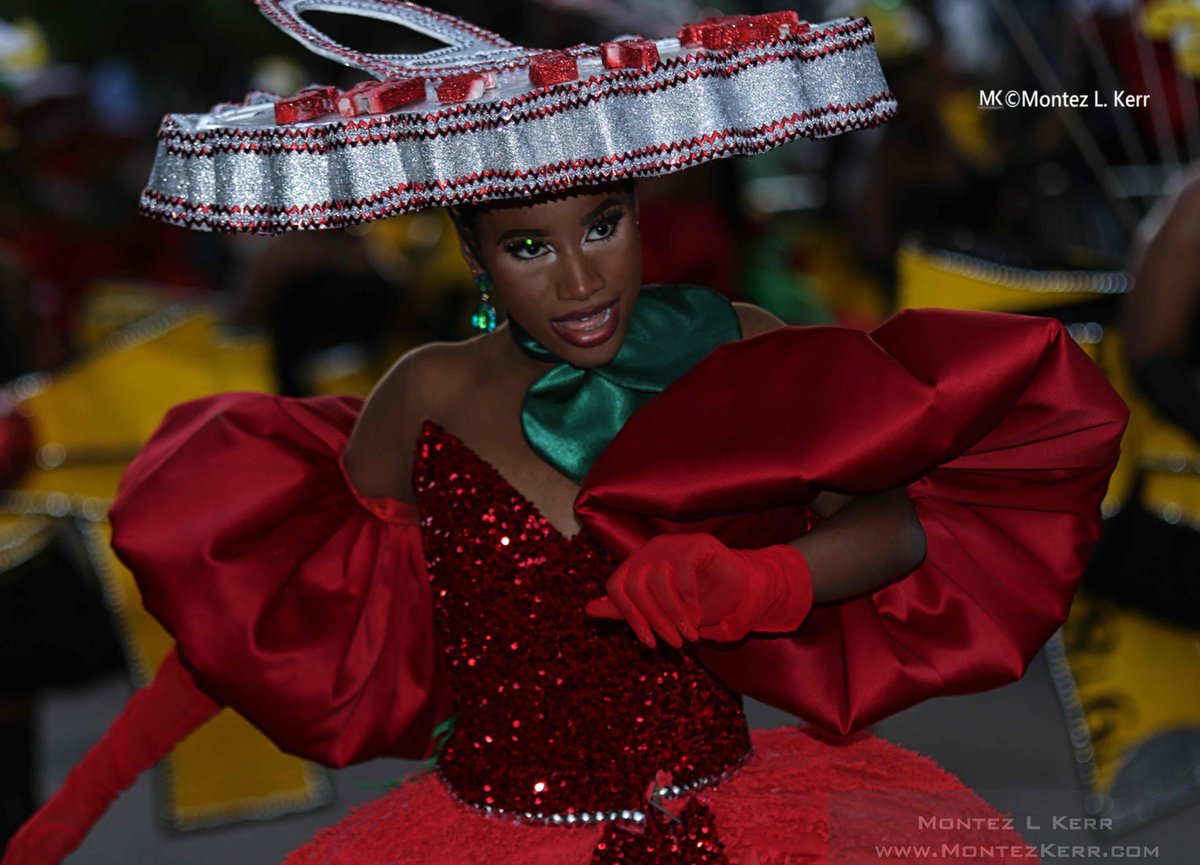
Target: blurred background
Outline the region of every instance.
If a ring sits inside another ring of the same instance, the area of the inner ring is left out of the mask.
[[[633,33],[659,38],[708,15],[794,8],[809,21],[866,14],[901,113],[883,128],[704,167],[639,185],[648,282],[697,282],[770,309],[790,323],[871,327],[903,307],[946,306],[1058,316],[1134,407],[1122,461],[1105,503],[1106,531],[1069,622],[1021,683],[984,695],[932,701],[878,725],[879,733],[933,757],[999,807],[1044,827],[1030,842],[1100,846],[1061,861],[1092,862],[1118,855],[1184,865],[1200,846],[1200,197],[1192,160],[1200,159],[1200,4],[1191,0],[735,0],[703,5],[692,0],[436,0],[430,3],[527,46],[560,47]],[[186,231],[139,218],[135,206],[153,157],[157,124],[165,112],[199,112],[257,89],[287,95],[314,81],[348,88],[361,76],[313,55],[262,19],[250,0],[162,3],[155,0],[0,0],[0,383],[0,530],[0,845],[53,789],[155,667],[170,642],[142,610],[131,577],[107,550],[106,510],[123,468],[171,404],[221,390],[362,394],[403,350],[429,340],[466,338],[477,297],[445,214],[433,210],[343,231],[240,237]],[[221,716],[117,804],[77,854],[77,862],[268,863],[417,766],[385,761],[333,774],[282,756],[237,718]],[[403,29],[351,16],[313,13],[306,18],[346,45],[383,54],[429,48]],[[989,108],[982,104],[993,90],[1099,95],[1105,106]],[[1058,817],[1106,816],[1111,833],[1054,829]],[[750,707],[755,725],[787,722],[768,708]],[[1126,107],[1115,94],[1150,97]]]

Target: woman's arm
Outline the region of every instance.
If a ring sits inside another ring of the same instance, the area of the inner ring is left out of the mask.
[[[850,496],[824,491],[809,504],[821,521],[808,534],[789,543],[753,550],[733,550],[709,534],[656,536],[626,559],[606,584],[606,596],[590,603],[586,611],[596,617],[625,619],[646,645],[655,645],[655,634],[677,648],[686,640],[709,639],[724,642],[740,640],[751,633],[785,633],[798,629],[815,603],[836,601],[871,592],[913,570],[925,558],[925,534],[905,489],[896,489],[880,493]],[[755,306],[734,304],[746,339],[780,326],[779,320]]]
[[[926,537],[911,500],[903,487],[876,494],[849,496],[826,492],[820,495],[809,505],[823,520],[807,534],[789,543],[803,554],[811,574],[814,603],[832,602],[871,592],[908,573],[922,562],[926,549]]]
[[[790,543],[807,559],[812,574],[814,603],[822,603],[840,600],[869,592],[909,572],[923,560],[925,553],[925,535],[911,502],[903,488],[876,494],[853,496],[822,492],[809,506],[823,521],[807,535]],[[784,322],[768,311],[754,305],[739,302],[732,304],[738,316],[743,338],[750,338],[783,326]]]
[[[787,633],[799,628],[815,603],[838,601],[870,592],[912,571],[925,557],[925,535],[905,490],[899,489],[882,493],[850,497],[826,493],[815,504],[829,515],[806,535],[789,543],[751,550],[731,549],[709,534],[658,535],[628,557],[606,583],[606,595],[589,603],[586,612],[599,618],[625,619],[645,644],[655,646],[655,634],[679,649],[685,640],[707,639],[732,643],[754,633]]]

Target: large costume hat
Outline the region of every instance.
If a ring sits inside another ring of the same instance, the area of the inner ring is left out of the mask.
[[[822,137],[883,122],[895,112],[895,102],[878,65],[869,22],[848,18],[813,26],[790,12],[716,18],[683,27],[677,36],[654,41],[636,38],[553,51],[526,49],[460,19],[401,0],[256,0],[265,16],[317,53],[367,72],[375,78],[343,92],[334,87],[311,87],[285,98],[259,92],[201,115],[169,114],[161,124],[156,162],[140,204],[143,212],[158,219],[200,229],[265,232],[346,226],[423,208],[519,197],[623,179],[663,175],[717,158],[758,153],[799,137]],[[342,12],[393,22],[446,43],[447,47],[417,55],[372,55],[342,46],[300,18],[309,11]]]

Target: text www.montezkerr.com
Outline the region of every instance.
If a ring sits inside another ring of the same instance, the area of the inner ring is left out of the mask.
[[[895,862],[912,864],[932,862],[997,861],[1066,862],[1074,859],[1090,862],[1100,859],[1127,860],[1155,860],[1159,858],[1158,846],[1134,845],[1117,845],[1111,846],[1050,843],[1040,844],[973,844],[945,842],[937,845],[875,845],[873,858],[868,861],[880,863]],[[752,852],[747,859],[746,855],[729,857],[732,865],[796,865],[811,861],[809,856],[800,854]],[[862,851],[852,858],[854,863],[867,863]]]
[[[1028,859],[1032,861],[1044,860],[1091,859],[1156,859],[1160,855],[1158,846],[1136,845],[1117,845],[1111,846],[1059,844],[1055,843],[990,845],[986,844],[958,844],[944,843],[940,845],[877,845],[874,852],[880,861],[893,860],[903,862],[915,862],[939,859],[960,860],[997,860]]]
[[[1088,93],[1048,93],[1037,90],[1008,89],[1004,90],[979,90],[979,107],[985,109],[1022,108],[1145,108],[1150,105],[1150,95],[1146,93],[1135,93],[1123,90],[1095,91]]]

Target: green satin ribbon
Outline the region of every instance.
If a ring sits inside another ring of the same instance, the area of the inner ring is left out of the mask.
[[[510,318],[509,325],[514,340],[525,353],[541,361],[559,362],[530,386],[523,400],[521,417],[524,435],[535,453],[580,484],[588,470],[631,415],[719,345],[740,338],[740,326],[733,305],[716,291],[696,286],[647,286],[641,288],[622,347],[612,361],[599,367],[579,368],[570,366],[534,340]]]

